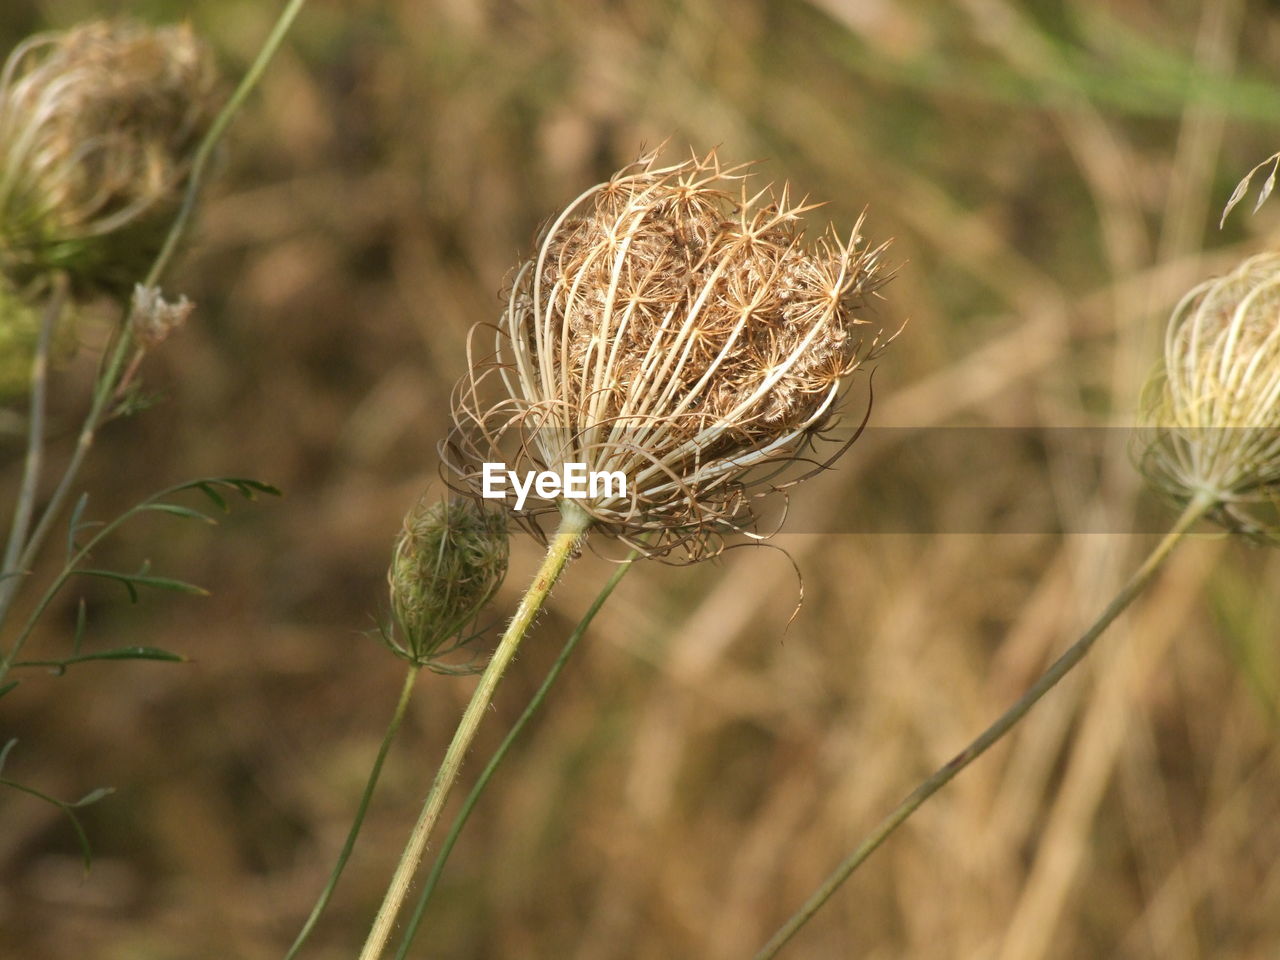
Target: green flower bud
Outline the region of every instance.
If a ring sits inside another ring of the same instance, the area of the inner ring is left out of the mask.
[[[467,672],[467,668],[447,665],[439,659],[475,638],[474,624],[481,611],[502,583],[507,569],[508,541],[505,516],[482,508],[475,501],[461,497],[432,503],[422,499],[407,515],[394,549],[388,576],[395,631],[385,637],[393,651],[406,660],[444,673]]]

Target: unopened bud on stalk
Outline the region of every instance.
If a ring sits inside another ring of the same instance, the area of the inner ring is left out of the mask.
[[[210,52],[187,25],[154,29],[127,22],[96,22],[64,32],[34,36],[13,51],[0,74],[0,272],[19,285],[50,271],[63,270],[83,285],[123,290],[143,275],[160,248],[181,198],[195,149],[208,130],[217,109],[217,77]]]
[[[1210,516],[1229,529],[1268,539],[1275,537],[1274,510],[1280,498],[1280,253],[1272,252],[1251,257],[1225,276],[1209,280],[1192,289],[1175,308],[1166,334],[1164,367],[1147,389],[1145,444],[1140,464],[1148,479],[1180,502],[1199,497],[1216,504]]]
[[[406,516],[403,530],[397,540],[388,574],[395,631],[384,636],[391,648],[406,661],[444,673],[468,672],[470,667],[445,664],[439,658],[472,640],[474,623],[505,577],[508,558],[508,538],[504,514],[484,509],[470,499],[456,498],[434,502],[420,501]]]

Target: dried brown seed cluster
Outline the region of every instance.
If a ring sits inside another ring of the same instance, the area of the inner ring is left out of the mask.
[[[185,324],[195,309],[195,305],[183,294],[174,302],[165,301],[160,288],[135,284],[128,320],[135,341],[146,350],[160,345],[177,329]]]
[[[14,50],[0,75],[0,272],[20,286],[39,273],[63,268],[81,282],[125,290],[143,274],[158,250],[180,197],[194,150],[210,126],[217,106],[217,78],[211,54],[187,26],[153,29],[125,22],[96,22],[64,32],[33,37]]]
[[[1181,502],[1200,495],[1216,505],[1214,518],[1232,530],[1273,538],[1276,506],[1280,501],[1280,253],[1270,252],[1249,258],[1228,274],[1205,282],[1192,289],[1175,308],[1166,334],[1164,367],[1149,388],[1141,466],[1149,479]]]
[[[830,419],[847,376],[884,344],[880,331],[864,334],[857,310],[884,279],[879,268],[883,247],[867,248],[857,226],[847,241],[831,233],[806,246],[801,217],[811,206],[790,203],[787,192],[747,194],[745,168],[723,169],[714,154],[661,168],[651,154],[580,196],[544,230],[537,253],[517,269],[499,325],[494,357],[475,363],[455,394],[453,431],[444,460],[471,490],[480,492],[483,462],[504,462],[511,471],[560,471],[565,463],[585,463],[589,471],[623,473],[628,493],[580,501],[596,528],[660,554],[682,545],[694,559],[714,550],[718,534],[751,526],[755,495],[786,485],[775,477]],[[555,507],[544,501],[523,513],[528,520]]]

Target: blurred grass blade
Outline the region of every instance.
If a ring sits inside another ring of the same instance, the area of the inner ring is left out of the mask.
[[[183,505],[164,502],[141,505],[138,509],[142,511],[158,512],[195,520],[212,525],[216,524],[216,520],[203,512]]]
[[[1273,191],[1276,181],[1278,167],[1274,164],[1271,171],[1264,183],[1253,209],[1255,214]]]
[[[79,800],[67,805],[72,808],[82,808],[94,804],[114,792],[114,788],[104,787],[100,787],[91,791]]]
[[[72,649],[73,655],[78,655],[81,651],[86,630],[87,624],[87,604],[83,597],[78,599],[76,622],[73,637]]]
[[[68,521],[68,527],[66,553],[69,558],[77,552],[76,537],[79,531],[85,526],[82,522],[83,513],[87,506],[88,494],[83,492],[75,503]]]
[[[1259,198],[1254,207],[1255,214],[1273,190],[1278,169],[1280,169],[1280,153],[1276,153],[1255,166],[1241,179],[1234,189],[1223,210],[1219,224],[1220,230],[1234,207],[1239,204],[1246,194],[1253,178],[1261,169],[1269,164],[1272,164],[1272,171],[1264,184]]]
[[[26,660],[15,663],[14,667],[41,667],[62,668],[83,662],[96,661],[144,660],[183,663],[188,662],[188,658],[161,648],[144,646],[132,646],[85,654],[80,654],[60,659]]]
[[[67,803],[26,785],[7,778],[0,778],[0,784],[43,801],[61,810],[69,821],[77,837],[86,874],[90,871],[92,863],[92,851],[86,832],[75,813],[76,809],[95,803],[113,792],[114,788],[98,788],[74,803]],[[15,741],[10,741],[6,748],[6,753],[8,748]]]
[[[166,590],[193,595],[208,596],[210,591],[196,585],[178,579],[141,574],[128,574],[102,569],[87,568],[74,570],[75,575],[94,577],[114,581],[122,584],[126,589],[132,603],[137,603],[139,599],[138,587],[145,587]]]
[[[170,492],[179,492],[183,490],[192,489],[201,491],[223,512],[229,512],[229,504],[218,488],[231,489],[247,500],[255,500],[258,493],[273,496],[282,496],[281,491],[270,484],[248,478],[232,477],[214,477],[201,479],[173,488]]]

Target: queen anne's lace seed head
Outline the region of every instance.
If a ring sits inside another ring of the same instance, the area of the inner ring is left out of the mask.
[[[1273,509],[1280,498],[1280,252],[1253,256],[1227,275],[1207,281],[1192,289],[1175,308],[1166,334],[1164,368],[1149,387],[1141,466],[1149,479],[1179,501],[1202,497],[1215,505],[1213,516],[1230,529],[1265,536],[1273,521],[1261,519],[1260,510]]]
[[[65,270],[81,283],[125,290],[140,277],[159,249],[180,198],[195,149],[212,122],[217,105],[217,79],[212,56],[187,25],[154,29],[126,22],[96,22],[67,31],[33,37],[14,50],[0,73],[0,272],[19,285],[50,270]]]
[[[661,168],[652,154],[581,195],[543,231],[536,254],[517,268],[497,330],[495,356],[475,362],[455,393],[453,433],[445,451],[446,463],[472,492],[481,492],[480,464],[500,461],[519,474],[582,462],[590,472],[621,472],[628,482],[627,496],[609,495],[578,501],[599,530],[657,554],[682,546],[693,559],[715,551],[721,533],[751,528],[755,496],[788,484],[779,477],[835,412],[845,378],[886,342],[878,330],[866,333],[856,312],[881,282],[880,247],[869,249],[860,235],[861,219],[847,241],[831,233],[805,245],[801,215],[812,206],[791,203],[788,192],[747,194],[744,168],[723,169],[714,154]],[[543,500],[521,512],[529,522],[556,506]]]

